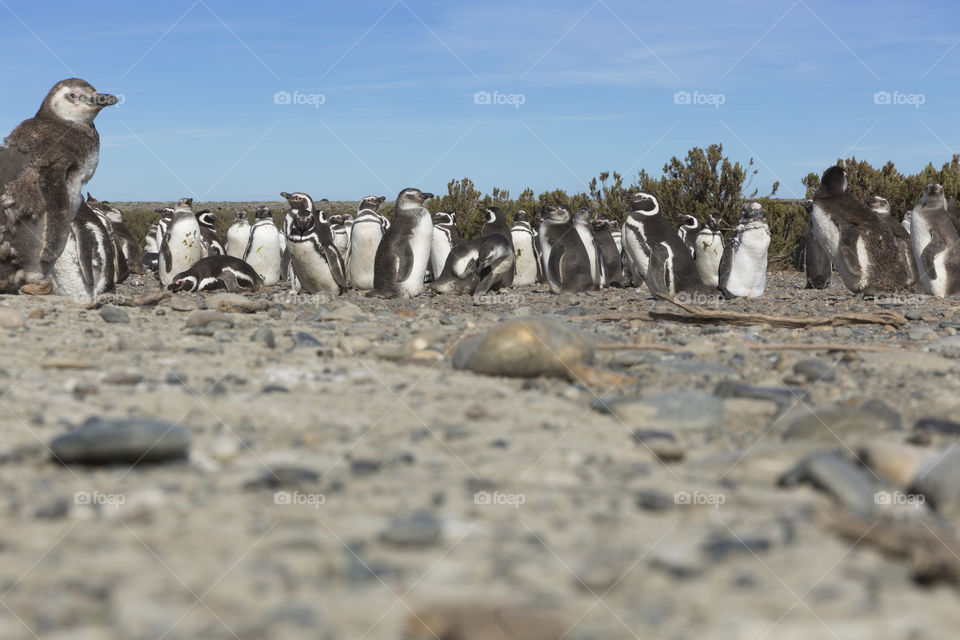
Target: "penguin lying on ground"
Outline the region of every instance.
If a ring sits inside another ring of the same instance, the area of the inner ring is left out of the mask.
[[[238,293],[244,290],[257,291],[261,288],[263,281],[253,268],[242,260],[228,255],[214,255],[200,260],[189,269],[175,275],[167,288],[171,291],[194,292],[220,289],[224,289],[232,293]]]

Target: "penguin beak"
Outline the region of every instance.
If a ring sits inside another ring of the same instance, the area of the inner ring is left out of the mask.
[[[421,193],[421,199],[424,201],[428,200],[434,197],[434,194],[430,193]]]
[[[114,105],[118,103],[118,98],[111,94],[105,94],[97,93],[91,98],[90,103],[92,105],[101,108]]]
[[[291,194],[290,194],[286,192],[280,192],[280,194],[283,198],[288,199],[291,197]]]

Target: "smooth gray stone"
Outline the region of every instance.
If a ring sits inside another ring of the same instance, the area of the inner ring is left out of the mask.
[[[186,457],[190,442],[190,434],[186,429],[165,422],[143,419],[103,420],[99,418],[92,418],[84,423],[79,429],[55,438],[50,445],[54,458],[64,463],[101,464],[158,462]]]

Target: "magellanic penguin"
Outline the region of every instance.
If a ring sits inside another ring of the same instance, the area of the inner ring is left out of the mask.
[[[216,220],[216,215],[210,209],[204,209],[196,214],[200,225],[201,235],[207,248],[207,253],[209,256],[226,254],[225,248],[220,240],[215,226]]]
[[[126,224],[123,212],[108,202],[102,202],[103,211],[112,224],[114,235],[117,242],[129,268],[130,272],[139,272],[141,265],[141,256],[142,252],[137,239]]]
[[[114,270],[114,283],[119,284],[126,280],[130,273],[130,267],[123,252],[121,243],[114,229],[112,221],[108,217],[104,206],[99,200],[95,198],[88,191],[88,196],[86,202],[87,206],[97,215],[100,220],[102,225],[106,230],[109,241],[114,247],[112,262]]]
[[[167,228],[161,243],[159,261],[159,275],[162,286],[166,287],[171,283],[174,276],[179,273],[188,269],[199,260],[207,256],[207,247],[203,241],[198,220],[192,209],[192,198],[183,198],[178,201],[172,218]]]
[[[339,214],[331,217],[327,220],[333,239],[334,243],[343,258],[345,262],[349,259],[350,239],[354,222],[352,215],[348,214]]]
[[[379,244],[375,257],[374,276],[374,288],[366,295],[381,297],[414,297],[421,292],[430,255],[433,227],[432,216],[423,204],[434,195],[415,188],[406,188],[397,196],[394,218]]]
[[[543,210],[544,216],[539,232],[541,243],[541,249],[546,270],[545,276],[553,293],[582,292],[596,288],[592,277],[588,254],[577,230],[574,225],[573,216],[566,207],[548,206]]]
[[[145,242],[143,250],[144,253],[158,253],[159,249],[159,245],[156,240],[157,224],[155,223],[148,223],[146,229]]]
[[[157,248],[157,253],[162,244],[162,240],[171,221],[174,213],[174,207],[165,207],[154,210],[161,215],[156,224],[155,231],[155,244]]]
[[[906,266],[901,263],[894,235],[888,226],[882,221],[862,202],[847,191],[847,180],[844,170],[837,165],[826,170],[814,195],[812,213],[814,237],[827,252],[847,288],[855,293],[892,293],[904,288],[907,278]]]
[[[281,240],[281,234],[274,222],[271,210],[266,206],[259,206],[255,214],[255,222],[251,227],[248,245],[243,258],[261,277],[265,286],[271,286],[277,284],[281,278],[282,251]]]
[[[301,288],[308,293],[326,293],[338,295],[344,292],[347,287],[344,262],[336,246],[328,223],[321,222],[318,213],[299,208],[296,212],[287,241],[292,266]]]
[[[681,224],[678,230],[678,234],[682,241],[688,248],[692,256],[695,257],[695,240],[701,225],[695,216],[688,214],[681,215]]]
[[[237,258],[242,259],[249,241],[250,231],[249,217],[247,212],[243,210],[239,210],[235,212],[235,222],[227,229],[226,244],[226,251],[227,255]]]
[[[431,286],[437,293],[446,294],[474,294],[480,281],[478,269],[482,239],[476,239],[458,244],[449,251],[446,262],[442,270]]]
[[[448,254],[452,248],[462,242],[462,238],[456,223],[456,214],[448,212],[437,212],[432,215],[433,227],[431,242],[430,269],[435,279],[439,277],[445,266]]]
[[[604,278],[602,258],[600,248],[597,243],[591,221],[592,211],[586,208],[580,208],[574,216],[573,224],[587,252],[590,275],[596,289],[602,287]]]
[[[901,262],[906,267],[907,275],[905,285],[909,287],[918,281],[919,277],[910,234],[897,220],[893,218],[889,202],[884,198],[876,195],[872,195],[865,199],[864,203],[889,227],[894,236]]]
[[[116,247],[105,224],[100,216],[82,200],[71,224],[66,245],[53,267],[51,277],[53,292],[59,295],[71,296],[79,302],[92,302],[100,296],[115,290],[116,258]]]
[[[907,211],[904,215],[901,224],[908,234],[912,233],[911,232],[912,211]]]
[[[303,192],[282,192],[279,194],[287,200],[290,209],[285,215],[280,237],[281,257],[281,278],[285,278],[289,281],[292,292],[297,293],[300,289],[300,284],[294,272],[290,257],[287,239],[291,231],[293,223],[297,216],[299,211],[307,211],[316,214],[320,223],[324,224],[328,222],[323,212],[319,209],[311,196]]]
[[[515,255],[510,228],[501,209],[496,206],[491,206],[484,209],[485,223],[481,229],[481,244],[479,252],[478,275],[480,279],[475,291],[476,295],[484,295],[490,291],[512,287],[515,275]]]
[[[661,214],[659,203],[653,195],[642,191],[636,191],[630,195],[628,203],[631,210],[628,219],[628,237],[641,249],[634,257],[638,262],[647,261],[644,279],[651,293],[673,295],[680,293],[701,293],[707,295],[714,291],[701,282],[695,266],[693,257],[677,233]]]
[[[695,242],[694,259],[698,274],[704,285],[716,288],[719,282],[719,269],[724,250],[724,242],[720,227],[722,217],[719,211],[709,214],[704,226],[696,235]]]
[[[347,279],[350,284],[361,291],[366,291],[373,288],[374,280],[374,262],[378,246],[389,225],[388,220],[377,212],[384,201],[385,197],[366,196],[358,205],[358,211],[351,230],[350,241],[350,248],[347,261]]]
[[[920,281],[925,293],[939,297],[956,296],[960,291],[960,237],[955,203],[945,197],[943,186],[933,183],[926,186],[919,203],[912,210],[910,235]]]
[[[537,284],[540,268],[540,260],[536,235],[530,223],[530,218],[526,211],[518,210],[514,217],[513,225],[510,230],[515,256],[515,269],[514,286],[531,286]]]
[[[65,248],[73,219],[82,199],[82,188],[93,176],[99,161],[99,136],[93,121],[102,109],[117,102],[116,96],[99,93],[87,82],[77,77],[56,83],[49,91],[35,116],[20,123],[0,145],[0,212],[3,222],[0,226],[0,292],[14,292],[26,284],[25,293],[43,294],[51,291],[52,285],[48,280],[55,262]]]
[[[615,221],[611,221],[602,214],[597,214],[592,222],[593,231],[602,264],[603,286],[623,287],[623,274],[622,257],[613,236],[611,228]]]
[[[189,269],[175,275],[171,283],[167,288],[171,291],[194,292],[220,289],[224,289],[232,293],[238,293],[246,290],[256,292],[262,285],[262,280],[253,268],[241,259],[227,255],[214,255],[202,259],[196,263]]]
[[[756,202],[746,202],[742,207],[739,223],[726,243],[720,265],[719,274],[719,287],[726,298],[741,297],[759,298],[765,291],[767,274],[768,253],[771,237],[770,231],[762,206]]]
[[[814,228],[812,215],[813,199],[808,199],[803,204],[809,217],[801,243],[801,262],[800,267],[806,276],[806,289],[823,289],[828,286],[832,278],[833,265],[829,253],[819,242],[814,234]]]

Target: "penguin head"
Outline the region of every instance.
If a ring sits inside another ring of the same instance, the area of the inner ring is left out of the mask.
[[[292,224],[292,229],[299,235],[307,235],[312,231],[317,220],[317,218],[313,212],[302,210],[296,210]]]
[[[155,212],[161,214],[161,217],[167,216],[171,216],[174,212],[174,208],[170,207],[165,207],[161,208],[155,209]]]
[[[718,231],[722,220],[722,214],[719,212],[714,212],[709,215],[707,219],[706,224],[710,231],[716,232]]]
[[[190,274],[187,270],[176,275],[168,286],[168,290],[176,292],[179,291],[186,291],[190,292],[195,290],[197,286],[197,277]]]
[[[376,212],[385,200],[385,196],[367,196],[360,201],[358,205],[358,211],[368,210]]]
[[[515,213],[514,218],[514,223],[523,222],[529,222],[530,218],[529,214],[525,210],[521,209]]]
[[[249,218],[248,217],[248,213],[244,210],[237,210],[235,213],[235,222],[239,222],[248,223]]]
[[[808,214],[812,213],[813,205],[813,200],[811,199],[806,199],[802,204],[802,205],[806,210]]]
[[[825,171],[821,178],[821,188],[825,195],[838,195],[847,191],[847,179],[846,174],[843,168],[839,166],[832,166]]]
[[[484,209],[484,216],[485,224],[495,224],[499,222],[505,224],[505,217],[500,208],[496,206],[491,206]]]
[[[591,224],[594,231],[601,231],[610,228],[612,222],[605,217],[599,216],[592,220]]]
[[[212,228],[215,226],[216,219],[216,215],[209,209],[205,209],[198,213],[197,216],[198,221],[203,225]]]
[[[684,214],[686,215],[681,216],[681,227],[685,228],[689,230],[696,230],[699,226],[699,222],[695,216],[688,214]]]
[[[947,203],[944,194],[943,187],[937,183],[930,183],[925,188],[921,198],[921,204],[928,205],[936,207],[947,208]]]
[[[103,108],[116,104],[118,100],[114,95],[98,93],[95,88],[85,81],[78,78],[71,78],[58,83],[51,88],[37,113],[37,118],[51,118],[63,120],[78,124],[91,125],[96,117]]]
[[[446,212],[438,212],[433,214],[432,218],[434,225],[449,225],[453,224],[453,214]]]
[[[124,216],[122,211],[107,202],[102,202],[103,210],[108,219],[113,223],[118,224],[122,224],[124,221]]]
[[[397,197],[396,204],[396,210],[415,210],[421,208],[424,202],[434,197],[434,194],[423,192],[419,189],[415,188],[404,188]]]
[[[752,201],[748,201],[743,204],[741,210],[741,219],[746,220],[750,220],[761,219],[765,217],[765,213],[762,207],[758,202]]]
[[[656,197],[649,193],[642,191],[636,191],[630,194],[628,202],[632,212],[648,216],[654,216],[660,213],[660,208]]]
[[[544,216],[543,221],[544,224],[562,224],[571,222],[572,216],[570,212],[567,208],[560,206],[547,206],[543,211]]]
[[[186,198],[182,198],[177,201],[174,211],[192,211],[193,198],[187,197]]]
[[[618,221],[616,220],[609,220],[608,223],[610,230],[612,233],[619,232],[620,230],[620,225]]]
[[[889,202],[884,198],[876,195],[872,195],[866,198],[864,202],[871,210],[880,215],[889,215],[891,212],[891,208]]]
[[[268,206],[261,206],[256,209],[255,215],[255,220],[272,219],[272,212]]]
[[[592,215],[592,211],[587,208],[583,207],[578,210],[574,216],[575,223],[588,224],[590,219]]]
[[[290,206],[292,210],[304,210],[313,211],[314,207],[314,201],[308,194],[301,192],[288,193],[286,192],[281,192],[280,195],[285,198]]]

